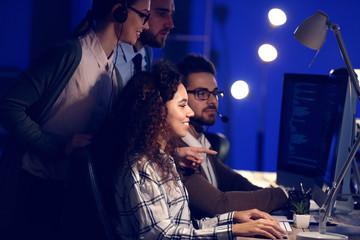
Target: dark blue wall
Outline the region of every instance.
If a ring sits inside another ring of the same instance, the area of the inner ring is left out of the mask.
[[[328,14],[331,21],[340,25],[342,35],[354,68],[360,68],[360,29],[358,15],[360,0],[291,0],[255,0],[213,0],[214,10],[211,27],[211,39],[212,53],[209,57],[215,64],[218,72],[217,76],[220,87],[227,93],[227,97],[220,102],[220,112],[231,119],[226,125],[220,121],[208,131],[219,131],[228,135],[231,141],[231,153],[228,163],[232,168],[254,170],[258,169],[258,137],[260,132],[263,137],[263,170],[274,172],[276,165],[282,85],[282,77],[285,72],[328,74],[331,69],[344,66],[335,38],[331,31],[321,51],[310,68],[308,66],[316,52],[303,46],[294,39],[293,33],[297,26],[306,18],[320,9]],[[59,1],[31,0],[5,1],[0,2],[0,23],[2,32],[0,43],[0,68],[2,72],[12,69],[24,70],[35,57],[48,46],[56,42],[67,38],[91,5],[91,0],[67,0]],[[204,33],[204,5],[206,0],[176,0],[178,34],[187,31],[195,34]],[[166,56],[170,53],[180,57],[189,52],[202,52],[202,43],[186,44],[182,47],[174,48],[174,44],[170,40],[164,49],[155,52],[156,56]],[[233,82],[240,79],[248,82],[250,89],[249,98],[242,100],[231,99],[230,88]],[[274,62],[266,64],[259,59],[257,51],[262,43],[270,43],[276,47],[279,55]],[[286,24],[277,28],[270,27],[267,17],[268,10],[275,7],[283,9],[288,17]]]
[[[274,171],[276,166],[282,86],[282,77],[285,72],[328,74],[331,69],[344,66],[334,35],[330,30],[326,42],[310,68],[308,66],[317,52],[309,49],[294,40],[293,33],[297,26],[306,18],[318,10],[322,10],[329,15],[329,21],[339,24],[344,41],[354,68],[360,68],[360,29],[358,17],[358,11],[360,7],[360,1],[348,1],[322,0],[318,1],[302,0],[288,1],[284,0],[273,1],[261,0],[259,1],[225,1],[228,8],[228,16],[224,25],[214,20],[212,35],[213,47],[219,57],[216,62],[218,73],[218,79],[224,89],[228,93],[233,82],[239,79],[246,80],[250,87],[250,96],[244,100],[236,100],[228,98],[220,104],[223,113],[229,115],[231,120],[227,125],[221,124],[215,128],[222,129],[231,137],[232,145],[230,165],[235,168],[257,170],[258,142],[258,132],[263,128],[263,170]],[[278,57],[273,63],[263,64],[257,54],[258,47],[264,43],[270,43],[278,49]],[[268,23],[267,14],[270,9],[275,7],[283,9],[288,17],[286,24],[277,28],[271,28]],[[224,1],[216,0],[214,4],[225,4]]]

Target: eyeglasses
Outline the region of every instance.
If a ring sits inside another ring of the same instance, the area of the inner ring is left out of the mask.
[[[143,26],[144,25],[145,25],[147,21],[148,21],[151,16],[151,14],[147,13],[149,14],[144,14],[144,13],[132,7],[128,6],[128,8],[132,10],[140,16],[140,18],[144,18]]]
[[[223,99],[224,95],[224,92],[219,90],[209,91],[208,89],[204,88],[197,88],[193,90],[187,90],[187,93],[191,93],[194,94],[195,98],[195,99],[202,100],[208,100],[211,94],[218,100],[219,100]]]

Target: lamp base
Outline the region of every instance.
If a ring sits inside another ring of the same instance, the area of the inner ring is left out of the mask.
[[[331,240],[346,240],[349,238],[345,235],[338,234],[332,233],[328,233],[322,234],[318,232],[298,232],[296,236],[296,240],[308,240],[312,239]]]

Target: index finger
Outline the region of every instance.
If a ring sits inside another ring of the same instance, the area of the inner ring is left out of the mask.
[[[216,151],[204,148],[195,147],[194,146],[192,150],[198,153],[205,153],[213,155],[216,155],[217,153]]]
[[[255,211],[253,217],[266,219],[271,221],[278,222],[278,220],[269,214],[265,212],[259,211]]]

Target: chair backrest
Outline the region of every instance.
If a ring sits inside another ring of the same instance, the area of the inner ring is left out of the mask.
[[[82,148],[77,150],[72,156],[72,161],[71,176],[69,182],[68,192],[66,200],[64,219],[64,239],[83,239],[89,235],[91,239],[97,239],[112,240],[116,239],[106,208],[103,203],[101,191],[96,175],[96,173],[90,148]]]
[[[86,160],[87,172],[86,177],[87,175],[89,185],[91,189],[92,197],[94,198],[97,211],[98,211],[100,221],[102,225],[105,234],[107,238],[107,240],[111,240],[114,239],[112,232],[112,229],[110,221],[106,210],[103,203],[102,198],[101,191],[97,182],[97,180],[94,165],[92,159],[91,152],[87,149],[85,149],[85,151],[84,156]]]
[[[220,133],[206,132],[205,135],[206,137],[209,141],[211,143],[212,149],[218,152],[218,159],[224,163],[225,163],[229,152],[230,147],[230,143],[226,136]]]

